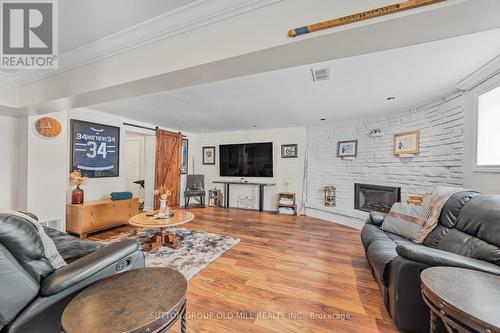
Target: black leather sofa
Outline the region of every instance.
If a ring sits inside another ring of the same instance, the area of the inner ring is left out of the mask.
[[[62,313],[68,302],[82,289],[94,282],[108,276],[144,266],[144,257],[134,240],[129,240],[104,246],[97,243],[76,238],[49,228],[44,228],[53,241],[68,265],[56,270],[52,266],[44,255],[44,249],[36,227],[22,218],[7,214],[0,214],[0,333],[29,333],[62,332],[60,324]]]
[[[400,236],[381,230],[380,225],[384,222],[385,215],[380,213],[371,213],[361,233],[362,242],[374,277],[380,288],[386,308],[399,329],[404,332],[417,333],[429,332],[429,310],[422,299],[420,275],[424,269],[434,266],[450,266],[466,268],[500,275],[500,196],[481,195],[476,192],[461,192],[452,196],[445,204],[439,218],[438,226],[428,235],[423,244],[416,244]]]

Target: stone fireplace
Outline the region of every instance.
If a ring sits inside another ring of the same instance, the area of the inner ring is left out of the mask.
[[[400,202],[401,198],[401,187],[392,187],[375,185],[355,183],[355,209],[367,212],[375,211],[383,213],[388,213],[395,202]]]

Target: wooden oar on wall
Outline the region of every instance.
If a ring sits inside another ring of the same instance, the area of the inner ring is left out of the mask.
[[[288,31],[288,37],[294,37],[313,32],[331,28],[353,23],[374,18],[412,9],[437,3],[447,1],[445,0],[411,0],[367,11],[322,22],[298,28],[294,29]]]

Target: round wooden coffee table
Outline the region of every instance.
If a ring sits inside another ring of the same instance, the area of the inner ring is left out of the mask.
[[[186,333],[186,301],[187,281],[181,273],[167,268],[143,268],[117,274],[101,280],[89,286],[72,299],[63,312],[61,324],[65,333],[77,333],[158,332],[166,332],[181,318],[181,332]]]
[[[421,275],[423,299],[431,311],[430,332],[436,332],[439,324],[436,319],[440,318],[446,329],[450,332],[500,332],[500,276],[472,270],[452,267],[433,267],[424,270]]]
[[[145,212],[138,214],[134,216],[129,219],[129,223],[134,226],[150,228],[162,228],[171,227],[179,225],[190,222],[194,219],[194,214],[186,210],[172,209],[173,216],[168,218],[162,219],[156,219],[152,216],[147,216],[153,212]]]
[[[163,230],[153,236],[144,250],[148,252],[151,252],[156,250],[163,246],[165,246],[177,249],[181,247],[178,237],[175,234],[168,230],[168,228],[191,222],[194,218],[194,214],[186,210],[174,209],[169,211],[173,213],[172,217],[161,219],[157,219],[151,216],[153,212],[144,212],[136,215],[130,218],[128,223],[134,226],[145,228],[159,228]]]

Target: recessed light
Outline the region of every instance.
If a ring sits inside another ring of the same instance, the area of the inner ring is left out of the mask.
[[[200,129],[200,132],[204,132],[206,130],[204,129]]]
[[[392,96],[385,98],[389,101],[392,101],[396,99],[396,97]]]
[[[327,119],[325,118],[320,118],[321,121],[325,121]]]

